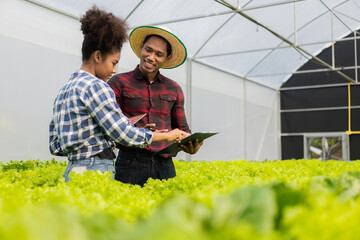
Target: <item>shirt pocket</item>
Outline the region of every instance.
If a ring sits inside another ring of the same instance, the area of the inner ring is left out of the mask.
[[[135,110],[141,110],[146,109],[148,108],[147,104],[148,105],[144,95],[137,91],[123,91],[123,101],[121,105],[122,110],[127,110],[128,112],[132,112]]]
[[[176,96],[165,94],[161,94],[163,95],[159,95],[161,107],[161,109],[168,113],[169,113],[174,105],[175,101],[177,100]]]

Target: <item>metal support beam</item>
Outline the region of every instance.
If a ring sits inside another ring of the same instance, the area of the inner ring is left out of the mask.
[[[141,0],[134,8],[127,16],[125,19],[127,20],[137,9],[143,2],[145,0]]]
[[[284,42],[290,45],[291,46],[301,54],[305,54],[305,55],[310,57],[316,62],[322,66],[326,67],[333,70],[333,69],[332,66],[315,56],[314,56],[304,49],[296,45],[287,39],[276,32],[272,30],[268,27],[262,24],[242,11],[235,8],[235,7],[228,3],[224,0],[214,0],[217,2],[231,9],[235,12],[252,22],[263,28]],[[354,80],[345,74],[338,70],[334,70],[337,73],[342,77],[348,81],[352,82],[356,82]]]
[[[31,0],[23,0],[25,1],[33,4],[46,9],[60,14],[76,20],[80,20],[80,17],[78,16],[73,15],[66,12],[52,7],[43,3],[37,2],[39,1]]]
[[[352,29],[340,18],[335,14],[335,8],[336,8],[349,1],[350,0],[346,0],[338,4],[331,9],[321,0],[320,1],[328,10],[329,11],[330,11],[332,15],[332,19],[333,17],[337,18],[337,20],[341,22],[349,31],[352,31]]]
[[[192,81],[192,59],[190,58],[187,59],[186,72],[186,96],[185,100],[186,106],[186,115],[187,121],[189,125],[189,126],[191,130],[192,124]],[[189,162],[192,160],[191,155],[186,153],[185,160]]]
[[[289,75],[302,74],[320,72],[330,72],[336,70],[340,71],[345,70],[359,69],[360,67],[360,66],[350,66],[348,67],[340,67],[333,69],[324,68],[307,70],[301,70],[294,72],[288,72],[272,73],[256,74],[248,76],[247,77],[247,78],[252,77],[259,77],[276,76],[280,76]]]
[[[222,11],[220,12],[215,13],[200,15],[194,16],[192,17],[180,18],[172,20],[160,22],[157,22],[146,24],[152,26],[165,25],[167,24],[193,20],[211,17],[223,15],[232,14],[237,11]],[[304,0],[294,0],[292,1],[285,1],[273,3],[268,4],[260,5],[253,7],[246,8],[246,6],[242,7],[241,10],[242,11],[248,11],[253,10],[270,7],[280,5],[287,4],[295,2],[306,1]],[[138,26],[132,26],[129,28],[135,28]]]
[[[334,70],[335,66],[335,50],[334,43],[335,45],[334,36],[334,14],[332,10],[331,12],[331,34],[332,46],[331,44],[332,52],[332,67]]]
[[[226,53],[213,54],[205,55],[198,56],[197,59],[214,57],[223,56],[234,55],[239,54],[243,54],[257,52],[268,51],[272,51],[278,49],[285,49],[292,48],[292,46],[277,46],[272,48],[252,49],[242,51],[238,51]],[[332,41],[330,39],[329,41],[325,41],[313,42],[309,43],[297,44],[297,46],[302,47],[310,46],[312,45],[327,44],[331,45]],[[360,39],[360,36],[355,36],[357,37],[350,37],[336,40],[336,42],[341,42],[353,40]]]
[[[298,32],[297,26],[296,11],[296,4],[294,1],[294,44],[297,45],[297,30]]]
[[[358,72],[357,68],[358,66],[357,51],[357,40],[354,40],[354,55],[355,71],[355,80],[357,84],[358,82]],[[354,33],[354,39],[356,39],[357,32],[355,30]]]
[[[244,97],[243,104],[243,124],[243,130],[242,128],[243,134],[243,150],[244,154],[243,158],[246,159],[247,159],[247,131],[246,133],[247,127],[247,94],[246,96],[247,88],[247,81],[244,80],[243,83],[243,99]]]
[[[216,35],[217,32],[221,30],[220,29],[230,21],[235,15],[234,13],[233,15],[229,17],[226,21],[217,28],[213,33],[202,45],[196,52],[193,56],[193,58],[196,58],[197,55],[203,48],[214,35]]]
[[[273,103],[272,101],[272,106],[268,115],[267,119],[265,123],[265,128],[262,135],[259,145],[258,149],[257,150],[256,160],[261,160],[260,157],[260,155],[262,151],[266,136],[266,135],[268,132],[270,125],[271,119],[273,115],[274,110],[277,105],[276,106],[277,100],[276,102],[278,95],[276,94],[278,93],[274,94]]]
[[[277,88],[272,87],[262,84],[251,79],[240,75],[238,74],[232,73],[223,69],[218,68],[208,64],[202,62],[195,59],[192,59],[192,62],[195,62],[208,67],[214,69],[218,71],[223,72],[230,75],[246,80],[252,83],[272,90],[277,90]]]

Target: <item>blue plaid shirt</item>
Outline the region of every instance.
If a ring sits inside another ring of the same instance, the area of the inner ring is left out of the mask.
[[[83,160],[95,155],[100,152],[115,145],[114,140],[119,144],[144,148],[152,142],[152,131],[145,129],[137,128],[130,124],[128,119],[122,112],[116,102],[115,95],[113,91],[106,82],[84,71],[80,71],[74,73],[67,84],[60,90],[55,100],[53,108],[53,116],[50,125],[50,150],[51,154],[59,156],[68,156],[68,160]]]

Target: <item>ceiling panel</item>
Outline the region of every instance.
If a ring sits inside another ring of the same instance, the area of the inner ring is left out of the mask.
[[[68,14],[77,18],[94,4],[126,19],[131,27],[143,25],[165,25],[184,42],[188,50],[188,57],[241,76],[245,76],[253,81],[276,88],[289,78],[288,72],[294,72],[299,68],[313,55],[320,53],[322,49],[329,46],[331,42],[342,38],[360,27],[360,0],[230,0],[226,1],[216,0],[175,0],[171,1],[161,0],[84,0],[80,1],[66,0],[28,0],[28,2],[39,4],[54,10]],[[301,54],[292,47],[293,43],[308,52],[310,56]],[[238,12],[234,12],[225,5],[229,5],[238,8]]]

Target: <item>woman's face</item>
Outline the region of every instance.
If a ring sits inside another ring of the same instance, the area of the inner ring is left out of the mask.
[[[117,51],[113,53],[103,54],[99,53],[99,60],[95,68],[95,76],[102,80],[106,82],[112,75],[116,73],[116,64],[119,62],[120,58],[120,51]]]

